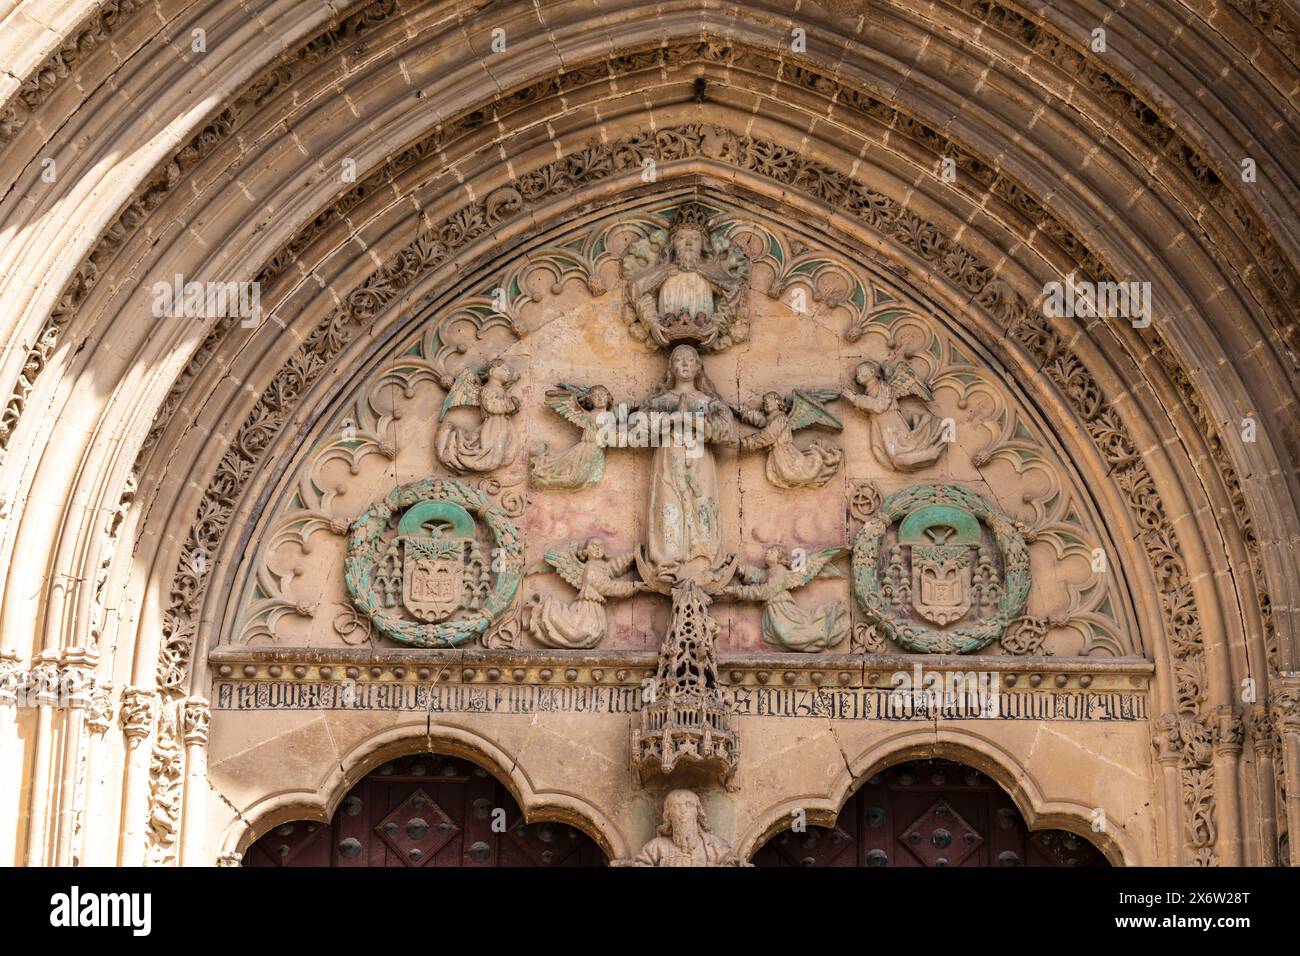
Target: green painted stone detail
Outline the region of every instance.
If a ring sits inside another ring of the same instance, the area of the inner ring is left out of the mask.
[[[906,650],[918,653],[973,653],[999,639],[1008,625],[1023,612],[1032,583],[1027,545],[1011,518],[995,510],[983,496],[960,485],[914,485],[890,496],[855,535],[852,562],[854,595],[868,622],[880,626],[886,636]],[[903,528],[918,535],[924,528],[940,524],[968,533],[974,519],[988,527],[1002,556],[1005,582],[993,614],[969,624],[938,629],[897,612],[882,593],[877,569],[881,546],[889,526],[901,520],[900,541]]]
[[[423,647],[444,647],[460,645],[486,632],[510,606],[523,580],[524,552],[518,528],[502,509],[490,503],[486,495],[457,480],[425,479],[395,488],[382,501],[371,504],[350,526],[348,553],[344,563],[346,585],[354,605],[384,635],[402,643]],[[407,620],[385,608],[372,580],[393,514],[404,510],[403,525],[436,519],[450,521],[459,533],[465,525],[457,513],[475,517],[488,527],[500,552],[500,570],[483,607],[465,618],[430,624]],[[412,511],[417,517],[407,519]]]

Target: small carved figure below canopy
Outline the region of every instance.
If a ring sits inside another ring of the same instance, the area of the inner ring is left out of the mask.
[[[617,861],[613,865],[655,867],[747,867],[752,865],[739,857],[729,844],[710,832],[706,811],[699,796],[691,790],[677,789],[669,792],[664,800],[661,822],[657,830],[657,835],[645,844],[634,859]]]

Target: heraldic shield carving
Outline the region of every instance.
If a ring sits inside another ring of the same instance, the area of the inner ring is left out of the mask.
[[[395,489],[382,501],[373,504],[351,525],[345,569],[346,584],[354,605],[387,637],[416,646],[455,646],[486,632],[511,605],[522,581],[523,551],[518,528],[502,509],[490,503],[486,495],[458,481],[425,479]],[[491,537],[480,541],[480,524]]]
[[[921,485],[908,488],[889,497],[859,531],[853,545],[853,583],[855,596],[869,623],[880,625],[886,636],[908,651],[925,653],[972,653],[997,640],[1010,622],[1024,610],[1031,584],[1027,546],[1013,519],[998,512],[980,494],[958,485]]]

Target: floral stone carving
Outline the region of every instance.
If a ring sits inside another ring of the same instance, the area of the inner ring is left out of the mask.
[[[1011,518],[998,512],[980,494],[958,485],[923,485],[910,487],[885,499],[878,513],[866,522],[855,537],[852,560],[854,593],[868,623],[880,626],[886,636],[908,651],[923,653],[972,653],[999,639],[1009,624],[1024,610],[1031,584],[1027,544]]]
[[[486,495],[458,481],[426,479],[401,486],[370,507],[351,524],[345,568],[346,586],[357,609],[383,634],[399,642],[424,647],[458,645],[486,633],[511,605],[523,578],[523,549],[518,528],[502,508],[492,505]],[[485,553],[479,537],[480,522],[491,532],[493,546]],[[395,536],[388,533],[399,512]]]

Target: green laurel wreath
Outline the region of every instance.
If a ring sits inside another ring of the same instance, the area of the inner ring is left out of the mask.
[[[524,555],[519,530],[502,509],[490,503],[486,495],[456,480],[424,479],[396,488],[381,501],[371,504],[350,526],[347,556],[344,563],[346,585],[354,605],[385,635],[399,642],[421,647],[441,647],[456,646],[486,632],[511,604],[522,582]],[[487,525],[502,556],[503,571],[497,572],[493,587],[481,609],[469,618],[430,624],[407,620],[384,608],[372,580],[384,543],[383,538],[394,513],[429,500],[443,500],[462,507]]]
[[[981,649],[1000,638],[1005,628],[1023,611],[1031,585],[1028,550],[1024,539],[1010,518],[996,511],[984,497],[961,485],[916,485],[896,493],[885,500],[877,513],[865,523],[854,538],[852,562],[854,595],[869,623],[879,625],[887,636],[907,651],[919,653],[970,653]],[[952,506],[967,510],[989,528],[1002,555],[1005,581],[995,614],[978,622],[943,631],[916,622],[893,611],[881,593],[877,570],[879,552],[886,531],[893,522],[922,506],[932,504]]]

